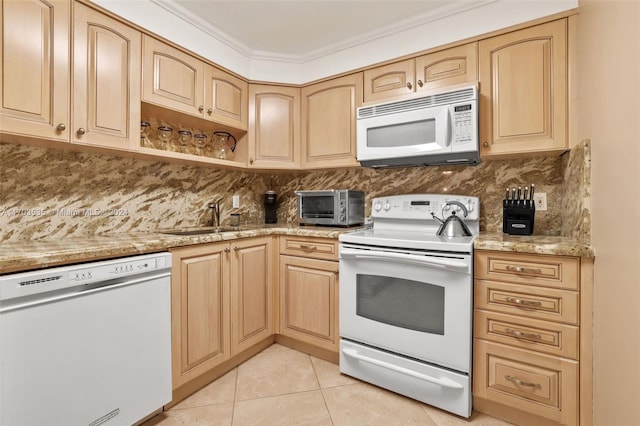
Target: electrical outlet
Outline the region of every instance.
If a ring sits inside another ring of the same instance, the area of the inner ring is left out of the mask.
[[[536,210],[541,211],[546,211],[547,209],[547,194],[545,193],[534,193],[534,197],[533,197],[535,204],[535,206]]]
[[[232,207],[235,208],[239,208],[240,206],[240,199],[239,195],[233,195],[232,198]]]

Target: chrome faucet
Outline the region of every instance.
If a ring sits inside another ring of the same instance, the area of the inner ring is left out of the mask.
[[[212,217],[211,226],[218,227],[220,226],[220,202],[222,198],[219,199],[213,202],[208,205],[209,208],[212,209]]]

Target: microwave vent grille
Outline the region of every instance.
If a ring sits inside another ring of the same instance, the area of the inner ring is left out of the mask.
[[[416,98],[359,108],[358,111],[358,118],[366,118],[423,108],[449,104],[462,101],[475,99],[475,87],[470,87],[454,91],[442,93]]]

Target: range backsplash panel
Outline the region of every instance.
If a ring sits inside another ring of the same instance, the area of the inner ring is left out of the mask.
[[[144,232],[160,229],[210,225],[211,213],[207,206],[212,201],[222,196],[222,224],[228,223],[232,194],[241,195],[241,224],[264,224],[263,195],[268,189],[278,192],[278,224],[296,224],[296,189],[347,188],[365,190],[368,216],[371,197],[411,193],[446,193],[479,196],[481,201],[481,231],[501,232],[502,220],[501,200],[507,187],[536,183],[537,192],[547,192],[549,211],[537,213],[535,234],[562,235],[566,232],[584,232],[583,219],[562,217],[567,214],[582,214],[565,206],[563,186],[569,179],[563,175],[567,164],[583,163],[582,159],[545,158],[484,162],[477,166],[421,167],[377,170],[368,168],[341,169],[281,174],[261,174],[252,172],[223,170],[193,165],[171,164],[94,154],[59,151],[29,146],[0,143],[0,241],[12,241],[59,238],[69,235],[88,235],[100,233]]]

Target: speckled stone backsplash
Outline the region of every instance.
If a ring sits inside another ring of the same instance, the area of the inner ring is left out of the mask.
[[[165,228],[210,225],[211,213],[208,204],[221,197],[221,219],[227,223],[232,204],[231,194],[240,194],[242,223],[261,223],[263,219],[262,194],[267,190],[264,177],[254,174],[193,166],[150,162],[133,159],[82,153],[76,153],[0,143],[0,241],[17,241],[111,232],[149,231]]]
[[[536,183],[537,191],[548,193],[548,212],[536,212],[535,234],[552,235],[578,234],[588,232],[580,211],[572,208],[566,201],[564,183],[573,182],[573,177],[564,175],[566,168],[578,169],[585,164],[583,151],[571,159],[553,158],[484,162],[475,167],[459,166],[410,168],[380,170],[365,168],[274,174],[222,170],[192,165],[170,164],[93,154],[67,152],[34,147],[0,143],[0,241],[19,241],[113,232],[150,231],[165,228],[210,225],[211,213],[207,206],[213,200],[222,197],[221,205],[223,224],[228,222],[233,193],[240,195],[242,224],[256,224],[264,222],[263,193],[271,189],[278,193],[278,223],[297,223],[295,190],[341,188],[365,190],[368,216],[372,197],[396,194],[419,193],[445,193],[478,196],[481,202],[481,231],[502,232],[502,201],[506,187]],[[583,194],[588,192],[588,183],[579,183],[578,187]]]
[[[591,168],[591,159],[590,142],[588,139],[582,141],[563,157],[564,182],[563,187],[562,206],[562,224],[561,235],[573,238],[585,244],[590,245],[591,235],[591,194],[590,190]]]
[[[304,173],[294,176],[277,176],[282,205],[278,213],[282,220],[296,221],[296,199],[293,191],[299,188],[312,190],[329,188],[362,190],[366,193],[367,199],[365,215],[370,215],[370,201],[372,197],[391,195],[417,193],[445,193],[480,197],[481,211],[481,220],[480,227],[481,231],[502,232],[502,201],[507,187],[523,186],[535,183],[537,192],[546,192],[548,197],[548,212],[536,212],[535,234],[560,235],[562,223],[561,212],[562,160],[558,158],[536,158],[536,159],[483,162],[476,166],[453,166],[383,169],[362,168],[336,171],[321,171]]]

